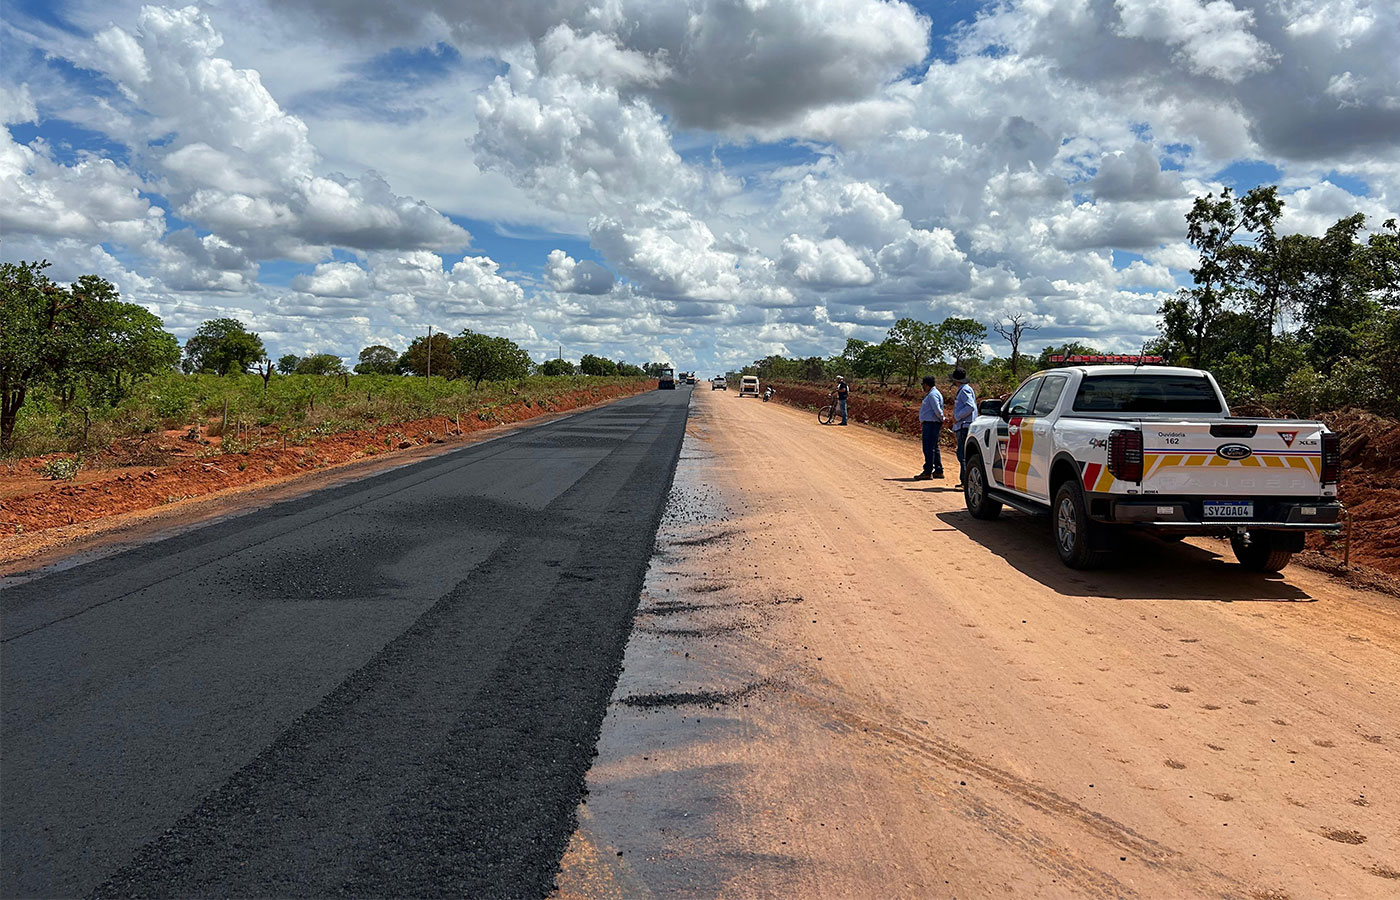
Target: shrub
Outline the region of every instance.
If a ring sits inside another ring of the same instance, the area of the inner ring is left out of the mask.
[[[81,460],[76,457],[60,457],[46,461],[40,466],[39,471],[40,476],[46,479],[71,481],[75,478],[81,467]]]

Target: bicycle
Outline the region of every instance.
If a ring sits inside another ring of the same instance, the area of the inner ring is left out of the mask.
[[[831,402],[819,410],[817,415],[819,423],[823,425],[829,425],[833,423],[837,411],[836,392],[834,391],[830,393],[828,398]]]

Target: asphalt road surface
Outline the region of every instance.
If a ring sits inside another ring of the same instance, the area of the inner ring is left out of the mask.
[[[20,584],[0,594],[2,661],[0,887],[3,896],[543,895],[564,850],[625,644],[683,435],[690,390],[650,393]]]

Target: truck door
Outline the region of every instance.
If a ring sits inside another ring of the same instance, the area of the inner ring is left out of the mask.
[[[1030,418],[1033,402],[1042,380],[1039,375],[1027,380],[1007,401],[1001,422],[997,426],[997,444],[990,475],[992,482],[1005,489],[1024,494],[1026,487],[1026,471],[1030,460],[1022,455],[1023,435],[1029,450],[1031,434],[1026,426],[1034,423]]]
[[[1057,408],[1069,380],[1067,375],[1052,374],[1043,377],[1041,387],[1032,404],[1031,418],[1023,420],[1023,431],[1030,429],[1030,441],[1027,448],[1023,433],[1023,453],[1029,458],[1025,491],[1038,499],[1049,501],[1049,477],[1055,446],[1053,431],[1054,420],[1051,416]]]

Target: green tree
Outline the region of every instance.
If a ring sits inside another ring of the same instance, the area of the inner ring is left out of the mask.
[[[392,375],[397,374],[399,354],[390,347],[383,345],[373,345],[363,348],[359,354],[358,361],[353,370],[358,374]]]
[[[593,376],[612,376],[617,374],[617,365],[611,360],[591,354],[585,354],[581,357],[579,368],[582,374]]]
[[[284,375],[289,375],[294,373],[301,360],[300,357],[294,354],[286,354],[280,357],[276,365],[277,371]]]
[[[308,356],[300,360],[295,370],[295,374],[306,375],[339,375],[347,371],[342,358],[337,355],[329,353],[321,353]]]
[[[987,331],[985,326],[971,318],[947,317],[938,327],[943,351],[953,356],[955,365],[962,366],[968,359],[980,359],[980,348],[986,337]]]
[[[907,385],[912,387],[923,369],[942,355],[941,335],[934,325],[907,317],[898,320],[889,332],[889,337],[893,340],[900,369],[906,374]]]
[[[617,362],[617,374],[621,376],[644,376],[646,372],[638,365],[622,362]]]
[[[550,376],[566,376],[575,374],[575,366],[569,361],[558,358],[551,358],[540,364],[539,369],[541,375]]]
[[[528,353],[507,338],[489,336],[465,329],[460,335],[452,340],[452,351],[456,361],[459,374],[465,378],[472,379],[476,388],[484,380],[503,380],[527,377],[534,366]]]
[[[658,378],[664,370],[670,367],[668,363],[660,362],[649,362],[643,365],[644,374],[653,378]]]
[[[400,370],[407,374],[422,376],[429,375],[429,363],[431,363],[431,374],[450,379],[455,378],[458,372],[458,364],[453,352],[453,340],[447,335],[439,332],[432,335],[430,344],[428,336],[419,336],[412,341],[408,349],[400,358]]]
[[[240,322],[231,318],[207,320],[186,343],[184,369],[188,372],[213,372],[221,376],[234,372],[242,373],[247,371],[254,362],[265,356],[265,350],[259,335],[250,331]]]
[[[882,386],[886,384],[890,375],[897,369],[899,362],[899,347],[893,338],[887,338],[879,344],[868,344],[859,350],[851,370],[860,378],[875,378]]]
[[[90,398],[104,403],[120,399],[134,379],[173,367],[180,357],[177,340],[163,329],[161,321],[143,308],[119,301],[115,286],[96,276],[84,276],[65,290],[43,274],[48,262],[22,262],[0,264],[0,448],[10,448],[19,413],[32,389],[43,384],[62,388],[81,383],[87,387]]]

